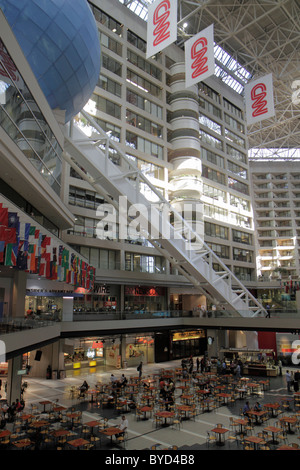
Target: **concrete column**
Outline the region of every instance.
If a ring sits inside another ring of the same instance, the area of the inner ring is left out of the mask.
[[[8,360],[8,366],[7,389],[7,400],[9,404],[11,404],[16,401],[17,397],[20,400],[21,393],[22,375],[18,375],[17,372],[22,369],[22,356],[19,356],[12,359]]]
[[[25,305],[26,285],[27,276],[26,272],[17,270],[14,273],[13,283],[12,290],[12,298],[11,311],[12,317],[24,318],[25,309]]]
[[[120,348],[121,362],[121,366],[123,369],[123,362],[127,360],[126,357],[126,335],[122,335],[121,338]]]
[[[73,314],[74,298],[65,296],[66,297],[63,297],[62,319],[62,321],[73,321]]]

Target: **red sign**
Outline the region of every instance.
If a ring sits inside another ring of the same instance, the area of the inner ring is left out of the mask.
[[[147,50],[146,57],[149,58],[156,54],[172,43],[177,40],[177,0],[158,0],[148,6],[147,36]]]
[[[252,115],[254,117],[259,116],[268,112],[266,97],[267,93],[266,92],[266,85],[263,83],[259,83],[253,87],[251,91],[251,98],[253,102],[252,107],[253,110]]]
[[[191,66],[194,71],[192,74],[193,79],[198,77],[204,73],[208,71],[207,60],[207,40],[205,37],[201,37],[192,45],[191,52],[191,56],[192,64]],[[199,48],[197,47],[200,46]]]

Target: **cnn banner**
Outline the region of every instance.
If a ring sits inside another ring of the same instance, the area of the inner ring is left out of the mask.
[[[177,40],[177,0],[158,0],[149,6],[148,11],[147,34],[147,48],[146,57],[149,58]]]
[[[272,74],[269,74],[256,80],[252,81],[245,85],[245,94],[246,116],[247,124],[251,125],[262,120],[275,116],[274,102],[273,95],[273,85]]]
[[[212,24],[190,39],[185,42],[185,59],[186,87],[189,87],[205,79],[214,74],[215,70],[214,47],[214,35],[213,24]]]

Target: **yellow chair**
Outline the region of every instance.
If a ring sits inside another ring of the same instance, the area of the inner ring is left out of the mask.
[[[214,444],[218,441],[217,440],[216,436],[212,435],[208,430],[207,433],[206,443],[208,447],[210,444]]]

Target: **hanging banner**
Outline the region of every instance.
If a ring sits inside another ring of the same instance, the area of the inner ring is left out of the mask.
[[[185,46],[186,86],[187,88],[205,79],[214,74],[215,70],[214,47],[214,35],[213,24],[212,24],[190,39],[185,42]]]
[[[275,114],[273,94],[273,87],[272,74],[269,74],[256,80],[252,81],[245,85],[245,94],[246,116],[247,124],[250,125],[260,121],[274,116]]]
[[[149,58],[162,50],[169,45],[176,41],[177,37],[177,0],[158,0],[149,6],[148,10],[147,33],[147,48],[146,57]]]

